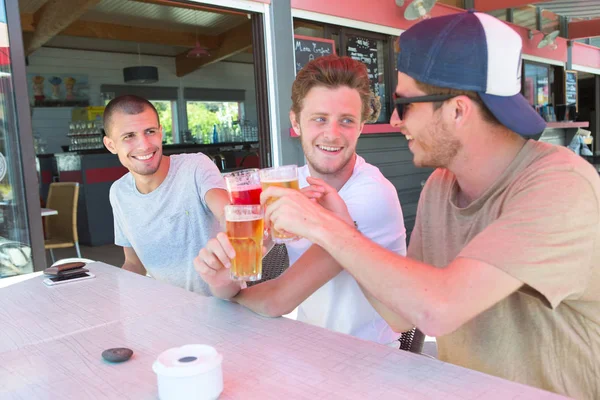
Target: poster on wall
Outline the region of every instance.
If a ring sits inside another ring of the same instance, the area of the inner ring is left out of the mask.
[[[335,54],[335,41],[327,39],[298,35],[294,35],[294,46],[295,66],[296,74],[309,62],[320,56],[325,56]]]
[[[577,108],[578,104],[577,97],[578,86],[577,77],[577,71],[565,71],[565,103],[568,105],[572,105]]]
[[[385,89],[383,83],[383,71],[380,70],[379,61],[378,39],[356,36],[348,36],[346,48],[348,56],[365,64],[367,69],[372,93],[371,108],[371,116],[366,123],[385,122],[386,118],[385,95]]]
[[[30,102],[32,106],[39,107],[84,107],[89,106],[89,91],[88,76],[81,74],[38,74],[33,73],[27,74]]]
[[[365,37],[349,36],[347,43],[347,54],[352,58],[365,64],[366,65],[371,83],[371,88],[376,95],[380,95],[380,84],[379,80],[380,76],[378,64],[378,57],[377,40]]]

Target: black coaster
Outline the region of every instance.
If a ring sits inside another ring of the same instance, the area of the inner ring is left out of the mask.
[[[107,361],[117,363],[126,361],[130,359],[133,354],[133,350],[126,348],[112,348],[106,350],[102,352],[102,357]]]

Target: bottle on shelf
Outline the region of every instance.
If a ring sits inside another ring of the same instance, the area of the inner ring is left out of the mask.
[[[216,124],[214,124],[213,127],[213,136],[212,134],[213,143],[218,143],[219,141],[217,129]]]

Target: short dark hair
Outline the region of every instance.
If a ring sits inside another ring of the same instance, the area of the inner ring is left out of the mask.
[[[455,95],[456,96],[463,95],[469,97],[480,109],[483,119],[487,122],[493,125],[502,125],[498,120],[491,112],[482,100],[478,93],[474,91],[463,90],[450,88],[440,87],[428,84],[416,80],[417,87],[428,95],[443,94]],[[442,102],[434,103],[434,108],[437,109],[442,106]]]
[[[133,115],[141,113],[148,108],[152,109],[156,115],[158,123],[161,124],[157,110],[151,102],[141,97],[134,95],[122,95],[111,100],[105,108],[103,116],[103,122],[105,133],[108,137],[109,133],[109,127],[112,121],[113,116],[117,112]]]

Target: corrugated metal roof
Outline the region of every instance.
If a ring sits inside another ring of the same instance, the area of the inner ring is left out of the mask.
[[[600,0],[551,0],[546,2],[538,4],[538,7],[542,9],[551,11],[562,16],[573,18],[595,18],[600,17]]]

